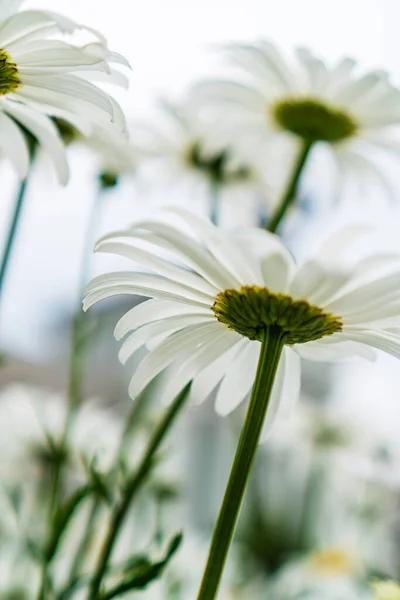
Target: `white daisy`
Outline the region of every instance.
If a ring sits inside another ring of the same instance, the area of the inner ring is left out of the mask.
[[[360,562],[348,548],[342,547],[328,547],[316,551],[302,558],[289,561],[276,575],[271,585],[270,594],[275,600],[293,600],[303,598],[311,600],[318,600],[325,598],[332,600],[350,600],[363,599],[368,600],[370,596],[366,583],[360,576],[365,575]]]
[[[60,181],[65,183],[69,175],[63,145],[57,130],[49,115],[65,119],[85,135],[91,134],[93,124],[113,121],[119,129],[124,130],[124,118],[120,107],[111,97],[92,82],[103,81],[126,85],[126,78],[112,67],[113,63],[127,65],[126,59],[117,54],[109,51],[102,36],[89,28],[83,27],[58,14],[47,11],[30,10],[18,12],[19,2],[0,1],[0,129],[0,151],[9,158],[21,178],[26,177],[29,166],[29,145],[25,133],[29,132],[52,158]],[[68,43],[62,39],[62,35],[71,33],[81,27],[95,36],[96,41],[80,47]]]
[[[222,137],[234,141],[249,160],[255,153],[273,161],[274,168],[283,168],[275,158],[286,153],[286,165],[290,163],[300,144],[309,149],[317,143],[323,143],[331,148],[343,184],[350,174],[357,175],[357,179],[373,178],[389,192],[390,187],[379,165],[379,149],[399,158],[400,144],[397,127],[400,123],[400,91],[390,84],[387,73],[380,70],[358,74],[356,60],[345,58],[330,66],[306,49],[298,49],[293,59],[288,61],[269,41],[261,40],[253,44],[234,44],[227,48],[228,57],[237,75],[236,79],[204,82],[195,86],[191,95],[194,106],[203,108],[213,118],[214,126]]]
[[[150,124],[146,126],[138,123],[135,130],[135,142],[143,168],[143,179],[153,185],[158,179],[163,186],[163,195],[167,184],[173,190],[180,192],[185,200],[190,197],[193,203],[213,210],[212,204],[216,194],[221,205],[217,211],[224,222],[227,213],[232,212],[232,205],[239,214],[241,210],[253,211],[253,221],[258,204],[266,201],[266,183],[263,179],[262,173],[255,161],[237,161],[233,148],[221,142],[190,107],[187,102],[177,105],[163,101],[161,105],[161,113],[158,125]]]
[[[315,258],[298,267],[279,238],[260,229],[250,229],[235,233],[222,231],[207,221],[181,208],[170,211],[181,223],[169,224],[156,218],[139,222],[129,229],[105,236],[97,245],[97,251],[117,254],[132,259],[151,272],[147,273],[127,271],[98,276],[87,286],[84,309],[103,299],[122,294],[130,294],[153,298],[129,311],[117,324],[115,335],[119,339],[130,333],[120,349],[120,360],[125,363],[145,343],[151,351],[141,362],[130,383],[129,394],[135,398],[155,376],[169,368],[170,376],[162,391],[165,401],[171,400],[192,379],[191,395],[200,403],[219,385],[215,409],[224,416],[236,408],[252,389],[263,335],[274,331],[284,344],[264,427],[264,438],[278,415],[286,415],[298,396],[300,384],[300,357],[329,362],[355,353],[372,359],[374,347],[400,358],[400,261],[376,256],[361,261],[347,270],[331,269],[328,256],[345,251],[345,240],[355,236],[354,230],[345,230],[328,241]]]
[[[0,473],[11,480],[16,476],[20,478],[22,472],[28,475],[42,469],[49,457],[52,444],[57,444],[61,438],[65,427],[65,414],[67,409],[65,399],[60,395],[38,388],[21,384],[11,384],[3,390],[0,396],[0,449],[4,460],[0,461]],[[109,410],[98,406],[98,401],[93,399],[82,404],[77,413],[68,451],[69,451],[70,466],[77,472],[84,458],[89,462],[96,459],[100,467],[108,468],[112,463],[119,444],[123,425],[118,416]]]
[[[376,581],[371,584],[371,588],[373,592],[373,596],[374,600],[400,600],[400,584],[392,580],[385,580],[381,581]]]
[[[120,177],[124,175],[134,173],[136,169],[137,159],[135,150],[128,136],[123,136],[119,130],[109,125],[94,125],[92,132],[89,136],[85,136],[63,119],[55,118],[54,121],[66,146],[75,143],[84,145],[94,152],[97,158],[100,183],[105,187],[112,187],[117,184]]]

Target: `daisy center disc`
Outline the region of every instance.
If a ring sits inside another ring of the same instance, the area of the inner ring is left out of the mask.
[[[21,85],[21,81],[16,64],[12,61],[8,53],[4,50],[0,48],[0,95],[4,95],[8,93],[13,92]]]
[[[225,183],[243,181],[251,178],[251,171],[246,167],[239,167],[233,170],[227,169],[229,157],[228,151],[223,151],[206,156],[203,151],[200,142],[195,142],[189,149],[186,155],[186,159],[190,167],[194,168],[200,171],[206,176],[217,183]]]
[[[312,99],[288,99],[277,103],[273,108],[273,117],[276,123],[282,128],[293,133],[309,142],[324,141],[334,143],[345,139],[355,135],[358,129],[357,124],[350,115],[345,112],[329,106]]]
[[[314,306],[303,300],[293,300],[290,296],[283,294],[272,294],[267,288],[255,286],[243,286],[239,290],[229,289],[217,295],[212,309],[217,319],[230,329],[252,340],[262,340],[265,329],[272,325],[280,327],[284,334],[285,343],[289,345],[310,342],[335,333],[341,331],[343,322],[337,317],[328,313],[324,313],[321,308]]]

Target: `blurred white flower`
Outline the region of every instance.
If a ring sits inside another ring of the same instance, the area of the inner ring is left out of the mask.
[[[396,582],[392,580],[387,580],[385,581],[379,581],[371,583],[371,588],[373,592],[373,596],[374,600],[400,600],[400,585]]]
[[[53,160],[60,182],[66,183],[68,176],[68,167],[62,142],[55,126],[49,116],[61,117],[85,135],[90,135],[94,124],[112,122],[123,132],[126,127],[122,111],[116,101],[92,82],[102,81],[126,85],[127,79],[110,65],[114,63],[129,66],[122,56],[108,50],[104,38],[92,29],[77,24],[65,17],[49,11],[29,10],[18,12],[20,2],[4,2],[0,3],[0,69],[1,73],[0,94],[0,151],[8,157],[22,179],[26,176],[29,168],[30,154],[26,132],[30,133]],[[83,46],[73,45],[62,39],[63,35],[72,33],[81,28],[95,37],[96,41]]]
[[[192,379],[191,394],[199,401],[204,400],[218,384],[216,411],[223,415],[232,412],[252,390],[263,336],[270,330],[280,336],[283,349],[264,427],[264,438],[276,419],[289,413],[299,394],[301,356],[318,361],[333,361],[357,354],[372,359],[375,355],[372,346],[400,358],[399,307],[400,262],[373,256],[343,270],[332,268],[331,257],[345,252],[347,238],[356,236],[357,228],[347,228],[330,238],[315,257],[298,266],[279,238],[260,229],[248,229],[232,233],[218,229],[208,221],[182,209],[171,209],[167,215],[177,218],[179,224],[156,218],[136,223],[128,230],[111,233],[100,240],[96,250],[119,255],[135,261],[151,273],[129,271],[100,275],[86,287],[85,310],[102,299],[123,294],[150,296],[154,299],[133,308],[118,323],[115,334],[118,339],[133,331],[121,347],[120,358],[124,363],[145,343],[151,351],[141,362],[130,383],[129,392],[134,399],[152,379],[169,367],[169,378],[162,391],[162,398],[169,402]]]
[[[107,177],[116,179],[125,174],[133,173],[136,169],[137,159],[135,149],[129,140],[123,137],[117,132],[109,127],[104,127],[96,126],[92,135],[82,141],[95,152],[98,158],[100,175],[105,178]]]
[[[3,459],[0,464],[0,469],[6,481],[18,478],[24,481],[22,474],[34,473],[46,466],[46,461],[50,458],[52,445],[58,445],[64,430],[67,402],[61,395],[23,384],[14,384],[3,390],[0,396],[0,448]],[[117,415],[110,410],[98,406],[98,401],[93,399],[83,402],[76,415],[69,447],[69,457],[75,467],[82,466],[82,461],[95,461],[99,468],[110,466],[118,446],[122,429],[122,424]]]
[[[289,61],[269,41],[261,40],[253,44],[232,44],[225,49],[236,76],[231,79],[204,82],[194,86],[192,97],[193,105],[207,114],[218,134],[241,149],[241,155],[249,160],[255,155],[264,156],[266,161],[270,160],[275,170],[292,168],[293,157],[299,152],[300,145],[322,143],[331,149],[340,181],[339,188],[355,175],[358,182],[372,181],[381,185],[386,193],[393,193],[380,161],[380,152],[387,161],[388,154],[399,159],[400,139],[398,128],[400,121],[400,92],[388,81],[388,74],[380,70],[358,74],[356,61],[346,57],[330,67],[306,49],[298,49],[293,60]]]
[[[142,167],[142,179],[147,187],[154,189],[160,188],[165,196],[165,185],[173,192],[180,193],[182,201],[186,202],[190,199],[192,209],[198,208],[207,213],[210,206],[213,210],[213,202],[219,202],[219,220],[223,223],[229,222],[232,212],[236,213],[236,222],[243,223],[240,216],[247,214],[251,224],[255,224],[258,208],[268,200],[268,188],[262,172],[255,161],[238,161],[233,148],[224,144],[187,104],[175,105],[168,102],[161,102],[161,113],[158,124],[149,123],[146,127],[141,123],[136,124],[135,143]]]
[[[363,572],[362,567],[356,558],[347,548],[327,548],[316,551],[306,557],[288,562],[278,573],[273,582],[270,591],[271,597],[277,600],[298,600],[302,599],[319,600],[323,598],[328,600],[359,600],[370,597],[366,584],[362,582]]]

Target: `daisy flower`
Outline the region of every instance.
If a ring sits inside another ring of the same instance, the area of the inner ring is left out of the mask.
[[[361,564],[351,552],[345,547],[328,547],[316,551],[304,557],[290,561],[280,569],[272,582],[270,593],[272,597],[281,600],[293,600],[299,598],[306,598],[310,600],[318,600],[323,597],[332,600],[352,600],[358,598],[369,600],[370,596],[366,584],[361,582],[360,576],[363,572]]]
[[[330,241],[324,251],[320,250],[317,258],[297,266],[280,239],[267,232],[255,229],[234,233],[221,231],[211,223],[185,210],[176,209],[171,213],[182,220],[179,226],[155,219],[139,222],[127,231],[119,231],[104,237],[97,246],[98,250],[118,254],[137,261],[152,273],[118,272],[97,277],[87,286],[84,309],[105,298],[123,294],[151,296],[152,300],[133,308],[120,320],[116,330],[117,338],[132,332],[121,348],[120,358],[124,361],[146,343],[150,352],[140,363],[130,383],[130,395],[134,397],[146,388],[152,379],[168,368],[169,376],[162,390],[163,399],[178,404],[181,390],[192,380],[191,392],[201,401],[219,384],[215,408],[222,414],[228,414],[251,393],[245,421],[213,537],[206,567],[197,600],[212,600],[216,595],[259,439],[266,436],[277,418],[289,413],[300,391],[300,356],[318,360],[337,359],[349,354],[360,354],[371,358],[370,347],[380,349],[400,358],[399,300],[400,262],[387,257],[366,259],[347,269],[334,269],[328,259],[330,252],[338,253],[346,248],[346,238],[354,238],[354,231]]]
[[[76,143],[84,145],[94,152],[98,159],[99,177],[101,186],[105,188],[117,185],[119,178],[124,175],[135,172],[137,160],[135,149],[130,141],[128,136],[123,136],[119,130],[109,125],[100,125],[96,124],[93,128],[92,132],[89,136],[85,136],[63,119],[55,118],[54,122],[62,138],[65,145]]]
[[[298,153],[300,162],[305,162],[311,148],[322,143],[331,149],[342,183],[354,174],[361,180],[370,177],[382,185],[388,194],[390,186],[379,165],[379,151],[390,152],[397,158],[400,148],[396,127],[400,122],[400,91],[389,82],[388,74],[380,70],[359,74],[355,59],[345,58],[332,65],[325,64],[321,59],[305,49],[298,49],[291,60],[286,59],[281,52],[265,39],[253,44],[233,44],[226,49],[236,77],[231,80],[209,81],[193,86],[192,99],[194,106],[212,115],[214,126],[222,137],[235,143],[249,160],[255,154],[265,156],[267,161],[282,153],[287,155],[286,164]]]
[[[379,581],[371,583],[371,588],[373,592],[373,596],[374,600],[400,600],[400,585],[396,582],[392,580],[387,580],[385,581]]]
[[[30,473],[40,472],[48,463],[52,446],[58,443],[62,436],[65,425],[66,402],[60,395],[32,386],[13,384],[3,390],[0,396],[1,452],[6,459],[0,463],[0,472],[11,479],[22,472],[29,478]],[[89,462],[95,460],[101,468],[107,469],[114,459],[120,440],[123,425],[118,416],[107,409],[98,407],[98,401],[93,399],[82,404],[78,411],[70,445],[68,449],[71,466],[76,474],[82,465],[82,460]]]
[[[221,142],[191,108],[187,102],[177,105],[165,101],[161,103],[161,118],[158,124],[145,126],[138,124],[136,128],[135,144],[143,166],[144,180],[152,182],[159,180],[163,186],[168,185],[172,190],[181,191],[184,198],[190,197],[201,207],[210,203],[210,214],[214,213],[213,220],[217,221],[221,215],[224,222],[234,205],[236,211],[255,213],[250,217],[253,222],[258,204],[266,199],[266,184],[255,161],[238,160],[232,146]],[[218,210],[213,205],[216,201],[221,205]]]
[[[216,398],[216,412],[226,415],[236,408],[250,392],[254,381],[261,345],[262,332],[271,327],[282,333],[284,344],[265,425],[265,434],[269,431],[277,416],[286,414],[298,396],[300,383],[300,357],[320,361],[330,361],[357,354],[373,359],[374,347],[400,358],[399,300],[400,262],[374,256],[363,260],[346,270],[329,268],[329,257],[345,248],[344,239],[354,236],[354,229],[340,232],[323,246],[317,256],[299,266],[277,236],[257,229],[249,229],[237,232],[221,231],[209,222],[183,209],[172,209],[169,213],[181,221],[169,224],[157,219],[139,222],[130,229],[109,234],[98,242],[97,251],[117,254],[132,259],[151,272],[127,271],[102,275],[96,278],[87,286],[84,308],[88,308],[100,300],[122,294],[140,295],[154,298],[131,309],[117,324],[115,334],[118,340],[129,334],[119,351],[123,364],[146,343],[150,351],[140,364],[130,383],[129,392],[134,399],[155,376],[168,368],[171,375],[162,393],[166,401],[170,400],[192,379],[191,395],[200,403],[219,385]]]
[[[0,69],[1,73],[0,92],[0,152],[8,157],[21,178],[26,178],[30,159],[29,143],[26,135],[27,131],[52,158],[60,181],[66,184],[68,172],[64,149],[60,136],[50,116],[59,117],[71,124],[85,135],[89,135],[94,124],[112,122],[123,132],[125,127],[123,115],[118,103],[93,82],[101,81],[126,85],[126,78],[111,65],[116,64],[128,65],[124,58],[108,49],[104,39],[100,34],[53,12],[33,10],[18,11],[20,3],[1,0],[0,5]],[[79,29],[85,29],[96,40],[83,46],[73,45],[62,39],[64,35],[72,33]]]

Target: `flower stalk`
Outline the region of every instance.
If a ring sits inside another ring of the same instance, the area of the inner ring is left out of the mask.
[[[217,226],[219,225],[220,215],[220,189],[218,184],[216,181],[212,181],[210,188],[209,214],[210,221]]]
[[[120,501],[116,506],[112,515],[110,526],[103,545],[95,572],[91,584],[88,600],[98,600],[103,580],[106,574],[112,552],[120,531],[133,500],[136,495],[141,488],[153,466],[155,455],[165,437],[170,430],[177,417],[180,413],[189,395],[190,386],[187,386],[177,397],[165,413],[149,442],[138,468],[127,478]]]
[[[208,558],[197,600],[213,600],[216,596],[234,531],[249,476],[258,445],[269,403],[275,377],[284,344],[284,333],[280,327],[272,326],[266,328],[263,337],[257,370],[246,419],[244,424],[218,519],[214,531]]]
[[[288,210],[295,201],[298,188],[310,151],[314,143],[309,141],[304,141],[302,145],[291,176],[286,189],[280,202],[276,210],[268,224],[267,230],[273,233],[277,231]]]
[[[16,237],[19,223],[22,213],[27,191],[29,178],[29,174],[25,179],[21,181],[18,191],[15,205],[9,230],[7,236],[3,255],[0,267],[0,298],[3,289],[11,258],[12,252]],[[31,165],[34,159],[34,154],[35,150],[32,144],[31,155]]]

